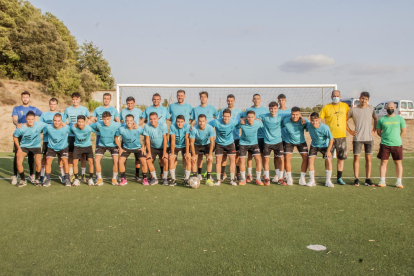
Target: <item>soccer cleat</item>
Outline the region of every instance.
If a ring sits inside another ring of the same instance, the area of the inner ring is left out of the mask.
[[[33,184],[35,184],[35,175],[33,174],[34,175],[29,175],[27,178],[27,180],[31,182]]]
[[[83,183],[87,183],[87,179],[85,174],[83,174],[81,178],[81,180]]]
[[[264,184],[264,186],[270,186],[270,179],[269,178],[265,178],[263,182]]]
[[[282,186],[287,186],[287,183],[283,180],[285,179],[279,179],[278,184]]]
[[[378,187],[385,187],[386,185],[385,181],[381,181],[381,179],[379,183],[378,182]]]
[[[293,184],[293,179],[290,177],[289,177],[286,182],[286,183],[288,186],[292,186]]]
[[[246,186],[246,179],[244,179],[240,181],[239,184],[240,185],[244,186],[245,184]]]
[[[354,181],[353,185],[356,186],[360,186],[360,182],[358,178],[355,178]]]
[[[236,174],[236,179],[237,181],[241,181],[242,179],[241,178],[241,174],[239,173]]]
[[[365,185],[368,186],[375,186],[375,184],[370,180],[372,179],[366,179],[365,181]]]
[[[94,185],[101,186],[104,184],[104,183],[102,178],[98,178],[96,181],[96,184]]]
[[[71,185],[71,183],[69,179],[66,179],[65,182],[65,187],[70,187]]]
[[[197,177],[200,181],[201,183],[202,179],[203,179],[201,174],[198,174]]]
[[[117,179],[115,179],[113,178],[111,182],[111,184],[115,186],[116,185],[118,185],[118,183]]]
[[[125,178],[121,178],[121,180],[119,184],[119,186],[124,186],[128,184],[127,179]]]
[[[27,185],[27,181],[26,180],[22,180],[22,178],[17,185],[16,183],[16,187],[23,187]]]
[[[11,183],[12,185],[16,185],[18,183],[18,179],[16,175],[15,177],[14,174],[11,178]]]
[[[207,179],[205,184],[208,186],[214,186],[215,184],[213,180],[211,179]]]
[[[59,178],[61,182],[61,183],[65,183],[65,176],[64,175],[60,175]]]
[[[325,186],[328,187],[333,188],[334,186],[334,184],[329,180],[328,179],[325,183]]]
[[[309,180],[309,182],[305,184],[307,187],[311,187],[316,186],[316,184],[314,180]]]
[[[169,184],[168,179],[164,178],[163,180],[163,184],[161,185],[168,186]]]
[[[33,182],[33,184],[37,187],[41,187],[42,185],[42,183],[37,179],[36,178]]]
[[[219,180],[217,180],[214,184],[214,186],[220,186],[221,185],[221,181]]]
[[[232,186],[237,186],[237,182],[235,180],[231,180],[230,183]]]
[[[227,174],[226,173],[222,173],[221,176],[221,181],[223,181],[227,178]]]
[[[75,178],[75,176],[73,174],[69,176],[70,182],[73,182]]]
[[[90,186],[94,186],[95,184],[93,179],[91,177],[88,181],[88,185]]]
[[[276,174],[272,180],[273,183],[278,183],[279,182],[279,178]]]
[[[40,176],[39,180],[42,184],[45,180],[45,176]]]
[[[189,187],[189,180],[188,179],[184,179],[183,183],[184,187]]]
[[[299,185],[304,186],[306,185],[306,179],[303,177],[302,176],[299,180]]]
[[[149,181],[149,185],[153,185],[158,184],[158,179],[156,178],[152,178],[150,182]]]
[[[396,186],[398,188],[404,188],[401,182],[397,181]]]
[[[171,179],[169,182],[169,186],[176,186],[177,184],[176,180],[175,179]]]
[[[143,178],[142,183],[143,185],[148,186],[149,184],[149,182],[147,178]]]
[[[346,183],[341,179],[343,178],[338,178],[336,183],[341,185],[345,185]]]
[[[46,179],[44,183],[43,182],[43,187],[49,187],[51,185],[51,181]]]
[[[256,179],[256,185],[262,186],[265,184],[263,182],[258,179]]]
[[[79,179],[75,179],[73,182],[73,186],[80,186],[80,182]]]
[[[135,176],[135,180],[136,182],[140,182],[144,180],[143,179],[136,175]],[[148,183],[148,180],[147,181]]]
[[[249,182],[253,181],[253,179],[252,175],[248,175],[246,181]]]

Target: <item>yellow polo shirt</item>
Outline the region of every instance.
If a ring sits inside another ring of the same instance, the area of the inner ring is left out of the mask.
[[[346,136],[347,114],[349,110],[349,106],[345,103],[341,102],[337,105],[333,105],[332,103],[325,105],[322,109],[319,114],[320,118],[325,119],[325,124],[328,125],[333,136],[333,138],[345,138]]]

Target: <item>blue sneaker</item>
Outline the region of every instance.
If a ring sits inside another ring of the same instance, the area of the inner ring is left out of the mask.
[[[341,179],[343,178],[338,178],[337,180],[337,184],[343,185],[347,184]]]
[[[45,176],[40,176],[39,182],[42,183],[44,183],[45,179]]]
[[[65,176],[64,175],[60,175],[59,178],[61,182],[61,183],[65,183]]]

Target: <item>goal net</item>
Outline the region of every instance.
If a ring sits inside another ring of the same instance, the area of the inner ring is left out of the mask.
[[[208,103],[219,109],[227,107],[226,99],[228,94],[234,94],[236,101],[234,106],[243,110],[253,105],[252,100],[254,94],[260,94],[262,100],[261,105],[267,107],[271,101],[277,101],[278,94],[284,94],[287,100],[286,104],[288,108],[295,106],[308,110],[315,107],[322,106],[329,101],[332,91],[337,89],[337,84],[317,85],[213,85],[181,84],[117,84],[117,106],[119,110],[125,107],[126,103],[126,98],[130,96],[134,97],[137,106],[142,109],[148,106],[152,105],[152,95],[156,93],[160,94],[163,107],[176,102],[176,92],[181,89],[186,92],[185,102],[190,104],[194,107],[200,104],[199,95],[200,91],[207,91],[209,95]]]

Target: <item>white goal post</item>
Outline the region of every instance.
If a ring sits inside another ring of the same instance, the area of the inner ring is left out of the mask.
[[[287,107],[297,106],[302,108],[319,106],[323,106],[330,97],[331,92],[337,89],[337,84],[271,84],[267,85],[249,84],[116,84],[116,90],[117,108],[119,112],[126,103],[125,101],[128,96],[133,96],[137,105],[143,108],[152,104],[152,95],[156,93],[160,93],[164,106],[176,101],[176,92],[181,89],[186,92],[186,97],[185,101],[189,103],[193,106],[199,105],[199,92],[206,91],[209,93],[209,103],[219,109],[226,107],[226,98],[228,94],[233,94],[236,99],[235,106],[243,110],[252,105],[252,98],[254,94],[260,94],[262,99],[262,106],[266,106],[272,101],[277,101],[278,94],[285,94],[287,99]]]

